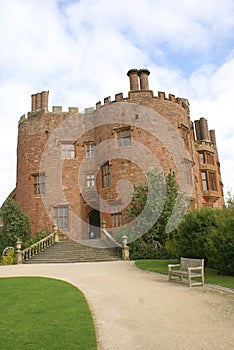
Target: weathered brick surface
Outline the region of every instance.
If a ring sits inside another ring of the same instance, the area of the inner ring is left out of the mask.
[[[53,112],[48,112],[48,93],[32,95],[32,104],[33,112],[29,113],[27,118],[23,118],[19,121],[17,160],[17,179],[16,200],[24,211],[30,216],[33,233],[44,229],[53,230],[53,206],[69,205],[69,227],[67,233],[71,233],[73,238],[87,238],[89,217],[94,207],[100,210],[100,220],[105,219],[107,223],[107,227],[111,227],[111,216],[108,211],[111,203],[122,202],[123,206],[128,202],[129,198],[127,193],[120,196],[121,186],[126,186],[126,192],[133,188],[128,184],[133,185],[146,180],[145,174],[146,170],[156,167],[167,173],[171,169],[177,172],[178,181],[181,181],[181,174],[178,168],[178,163],[184,162],[176,148],[185,148],[192,165],[191,179],[192,183],[192,207],[199,208],[203,205],[209,205],[215,207],[222,207],[223,201],[222,185],[217,150],[213,142],[195,141],[193,125],[189,117],[189,109],[187,100],[176,98],[173,94],[166,98],[164,93],[159,93],[157,97],[148,88],[148,74],[143,70],[139,83],[135,69],[129,76],[130,80],[130,91],[127,98],[123,98],[121,93],[116,95],[116,100],[112,102],[106,97],[104,105],[98,103],[94,112],[90,110],[85,114],[79,114],[76,108],[70,108],[68,112],[63,112],[59,109],[53,108]],[[218,187],[217,191],[202,191],[201,170],[210,170],[216,173]],[[45,195],[33,195],[33,175],[43,171],[46,176],[46,190]],[[131,131],[131,146],[117,148],[117,131],[124,127],[129,127]],[[75,159],[61,159],[61,146],[62,142],[73,142],[75,149]],[[110,160],[110,187],[102,189],[101,166]],[[198,151],[208,151],[214,155],[214,165],[206,164],[200,165]],[[95,173],[96,190],[86,188],[86,177],[88,173]],[[95,157],[86,159],[86,144],[91,142],[95,143]],[[44,108],[35,110],[38,105]],[[203,130],[207,136],[208,130]]]

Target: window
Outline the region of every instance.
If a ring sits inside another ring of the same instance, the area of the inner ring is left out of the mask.
[[[210,190],[213,191],[217,191],[217,185],[216,174],[215,172],[207,171],[202,171],[201,175],[202,177],[202,186],[204,191]]]
[[[62,230],[67,230],[68,228],[68,206],[58,206],[53,208],[54,218],[54,225],[56,225],[57,229]]]
[[[204,164],[205,162],[204,153],[199,153],[199,156],[200,164]]]
[[[206,156],[206,163],[209,164],[214,165],[214,158],[213,154],[209,153],[207,153]]]
[[[74,159],[75,157],[75,147],[73,143],[65,143],[61,144],[61,158],[64,159]]]
[[[93,174],[87,174],[86,177],[86,187],[91,188],[95,187],[95,175]]]
[[[214,191],[218,191],[217,190],[216,174],[214,172],[208,172],[209,181],[210,189],[210,190]]]
[[[33,191],[34,195],[46,194],[45,193],[45,174],[43,173],[39,174],[37,174],[33,175]]]
[[[207,177],[206,172],[203,172],[201,173],[202,177],[202,187],[204,191],[207,191],[208,190],[207,181]]]
[[[214,165],[214,155],[212,153],[206,152],[202,152],[204,153],[199,153],[200,164],[209,164]]]
[[[117,227],[122,226],[122,215],[121,208],[119,204],[111,204],[111,215],[112,227]]]
[[[89,143],[91,144],[86,144],[86,157],[89,158],[94,156],[94,143]]]
[[[110,185],[110,165],[108,161],[107,163],[106,163],[101,167],[102,179],[102,188],[109,187]]]
[[[122,147],[131,145],[131,137],[130,128],[126,129],[117,131],[118,147]]]

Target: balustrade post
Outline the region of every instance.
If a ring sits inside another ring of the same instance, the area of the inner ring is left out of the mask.
[[[122,239],[122,245],[123,243],[122,250],[122,259],[124,260],[128,260],[130,259],[129,254],[129,246],[128,248],[127,243],[128,238],[127,236],[123,236]]]
[[[16,247],[15,252],[16,264],[20,264],[23,263],[22,251],[21,250],[21,241],[18,240],[15,245],[15,249]]]

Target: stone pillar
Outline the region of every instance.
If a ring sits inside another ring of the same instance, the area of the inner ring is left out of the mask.
[[[138,70],[136,69],[132,69],[128,71],[127,75],[129,76],[130,82],[130,91],[137,90],[139,90],[138,72]]]
[[[21,242],[18,240],[15,245],[16,248],[15,251],[16,264],[21,264],[23,262],[22,255],[21,246]]]
[[[145,69],[140,69],[138,73],[139,73],[140,81],[140,86],[141,90],[149,90],[149,88],[148,77],[150,73],[149,70]]]
[[[122,245],[123,243],[122,250],[122,259],[125,260],[129,260],[129,246],[128,248],[127,243],[128,237],[124,235],[122,238]]]
[[[41,92],[41,108],[45,109],[45,111],[48,111],[48,103],[49,91],[45,91]]]
[[[130,259],[129,254],[129,247],[127,246],[123,246],[122,249],[122,259],[125,260],[129,260]]]

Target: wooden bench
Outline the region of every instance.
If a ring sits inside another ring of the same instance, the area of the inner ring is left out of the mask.
[[[180,262],[180,264],[169,264],[168,267],[168,272],[169,280],[171,281],[174,277],[183,281],[183,277],[187,277],[188,279],[188,283],[189,287],[197,285],[201,285],[204,286],[204,259],[195,259],[185,258],[181,257]],[[202,281],[195,280],[197,281],[192,283],[192,278],[200,278],[201,280]]]

